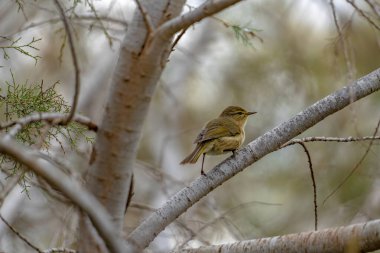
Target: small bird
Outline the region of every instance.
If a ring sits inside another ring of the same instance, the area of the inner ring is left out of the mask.
[[[199,157],[203,154],[201,171],[201,175],[205,175],[203,168],[205,157],[206,154],[213,155],[218,155],[229,152],[234,153],[242,144],[244,142],[245,136],[244,128],[247,121],[248,116],[257,113],[255,112],[249,112],[238,106],[230,106],[225,108],[218,118],[213,119],[206,124],[198,135],[194,142],[196,146],[193,152],[183,160],[180,164],[192,163],[196,163]]]

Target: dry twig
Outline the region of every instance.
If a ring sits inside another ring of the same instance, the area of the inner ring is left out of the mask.
[[[34,245],[24,236],[19,232],[11,225],[7,222],[1,214],[0,213],[0,218],[14,234],[27,244],[29,246],[32,248],[36,251],[40,253],[44,253],[44,252]]]
[[[79,65],[72,36],[72,33],[70,29],[68,21],[63,8],[59,1],[60,0],[54,0],[58,10],[61,16],[61,18],[65,28],[69,44],[71,54],[75,71],[75,88],[74,95],[71,107],[70,112],[67,118],[63,123],[65,125],[69,123],[72,119],[74,117],[78,102],[80,89],[80,74]]]

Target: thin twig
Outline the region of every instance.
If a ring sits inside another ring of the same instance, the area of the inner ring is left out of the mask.
[[[190,237],[188,238],[183,242],[176,248],[183,248],[188,242],[192,240],[204,230],[218,222],[218,221],[223,219],[230,213],[231,213],[236,210],[240,210],[245,207],[249,207],[252,205],[256,205],[256,204],[260,205],[273,206],[280,206],[283,204],[277,203],[273,203],[258,201],[249,201],[251,202],[242,203],[227,210],[222,213],[209,222],[205,224],[201,227],[194,233],[191,233]]]
[[[242,0],[222,0],[220,1],[206,1],[198,7],[184,14],[169,20],[164,23],[155,31],[154,35],[163,38],[169,38],[177,32],[188,27],[197,22],[205,18],[221,11],[241,1]]]
[[[75,71],[75,88],[74,95],[71,108],[69,114],[67,118],[63,123],[65,125],[69,123],[72,119],[74,116],[77,107],[80,89],[80,74],[79,65],[71,32],[68,21],[63,8],[59,1],[60,0],[54,0],[61,17],[62,21],[64,25],[68,40],[71,53],[74,67]]]
[[[27,244],[29,246],[39,253],[43,253],[44,252],[30,242],[28,239],[19,232],[5,220],[3,216],[0,213],[0,218],[14,234]]]
[[[18,175],[20,176],[13,176],[6,181],[6,184],[2,189],[0,193],[0,210],[3,204],[5,199],[8,195],[13,189],[13,188],[17,186],[17,184],[21,179],[22,175]],[[10,175],[7,175],[7,177],[10,177]]]
[[[182,30],[178,36],[176,38],[172,44],[170,52],[171,51],[173,51],[175,46],[176,46],[179,41],[186,32],[188,28],[187,26],[186,28],[182,29]]]
[[[299,139],[294,139],[288,142],[281,146],[281,148],[283,148],[287,146],[289,146],[300,143],[311,142],[352,142],[365,141],[369,141],[380,140],[380,136],[374,136],[354,137],[351,136],[347,137],[320,137],[314,136],[316,137],[307,137]]]
[[[252,29],[245,27],[239,27],[241,26],[231,24],[215,16],[210,16],[211,19],[217,21],[217,22],[222,24],[225,28],[232,29],[236,35],[237,30],[238,32],[237,28],[240,28],[239,31],[248,38],[256,38],[262,43],[264,43],[264,39],[256,34]]]
[[[338,185],[331,193],[326,196],[322,204],[323,206],[327,201],[327,200],[339,190],[343,184],[345,184],[347,181],[360,166],[365,159],[369,152],[373,144],[374,140],[372,139],[369,144],[365,152],[361,158],[358,162],[353,168],[350,172]],[[375,137],[379,129],[380,124],[380,120],[379,120],[376,127],[374,132],[373,137]]]
[[[142,203],[132,202],[130,205],[131,208],[133,208],[141,210],[150,211],[152,212],[156,210],[157,209],[153,207]]]
[[[350,0],[346,0],[346,2],[348,2],[355,10],[359,12],[360,15],[364,18],[375,28],[379,31],[380,31],[380,27],[368,16],[364,13],[364,11],[359,8],[355,3],[354,1]]]
[[[354,75],[354,71],[353,66],[350,60],[348,49],[345,38],[340,27],[337,15],[336,10],[334,3],[334,0],[330,0],[330,4],[333,15],[335,26],[338,33],[339,40],[342,48],[344,57],[348,72],[349,76],[349,81],[353,81]]]
[[[296,144],[301,144],[304,148],[304,143],[309,142],[351,142],[366,141],[370,141],[369,147],[367,149],[365,153],[358,163],[356,165],[340,184],[324,199],[323,204],[343,185],[356,170],[364,160],[368,153],[375,140],[380,140],[380,136],[376,136],[379,127],[380,121],[379,122],[375,132],[373,136],[355,137],[347,137],[343,138],[335,137],[307,137],[299,139],[294,139],[288,142],[281,146],[281,148],[282,148]]]
[[[58,22],[61,21],[61,18],[50,18],[52,19],[48,19],[38,22],[32,22],[28,25],[19,29],[19,30],[4,37],[11,37],[15,35],[36,27],[42,26],[48,24],[53,24]],[[117,25],[123,26],[126,30],[128,26],[128,23],[124,20],[111,17],[104,16],[100,16],[99,19],[106,22],[113,23]],[[69,18],[72,23],[76,23],[76,21],[91,21],[95,19],[96,19],[96,17],[89,15],[79,15],[77,16],[71,17]],[[120,29],[108,28],[109,30],[113,30],[120,31]],[[94,25],[92,26],[98,28],[98,26]]]
[[[196,237],[197,237],[197,233],[192,229],[187,226],[186,224],[179,220],[176,220],[176,225],[186,231],[189,235],[188,239],[176,247],[178,249],[180,249],[184,247],[188,242]],[[210,243],[209,242],[202,238],[198,238],[199,241],[205,245],[210,245]]]
[[[148,13],[144,7],[141,3],[140,0],[135,0],[136,4],[137,4],[138,8],[142,15],[146,26],[148,30],[148,34],[151,34],[155,29],[152,21]]]
[[[98,14],[94,5],[92,2],[93,1],[87,1],[88,4],[90,8],[91,12],[93,12],[95,16],[97,21],[99,22],[101,29],[102,29],[104,34],[108,40],[110,48],[111,46],[112,48],[113,42],[112,44],[112,39],[104,25],[103,22],[100,21]]]
[[[318,211],[317,200],[317,196],[316,183],[313,170],[313,167],[310,154],[306,146],[303,142],[300,142],[297,144],[301,145],[307,155],[310,172],[313,186],[314,207],[314,221],[315,231],[319,230],[318,229]]]
[[[379,17],[377,18],[380,18],[380,14],[376,8],[376,7],[372,2],[368,0],[364,0],[370,7],[374,13]]]

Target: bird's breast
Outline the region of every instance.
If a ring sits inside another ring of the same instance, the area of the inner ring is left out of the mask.
[[[240,134],[233,136],[227,136],[218,138],[211,141],[210,142],[207,149],[205,153],[209,154],[210,155],[219,155],[224,153],[233,151],[237,149],[241,146],[244,141],[245,135],[243,130]]]

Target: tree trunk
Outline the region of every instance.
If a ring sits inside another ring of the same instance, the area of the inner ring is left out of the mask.
[[[121,232],[123,227],[126,203],[129,191],[138,144],[141,136],[144,121],[146,117],[151,99],[166,62],[171,46],[171,39],[151,38],[155,28],[169,19],[180,15],[185,0],[169,1],[140,1],[143,9],[137,8],[128,29],[126,36],[121,45],[119,58],[113,78],[108,99],[102,121],[100,125],[93,151],[91,163],[87,179],[87,187],[99,200],[106,208],[110,214],[117,229]],[[81,223],[81,244],[87,244],[80,252],[101,252],[90,239],[90,228]]]

